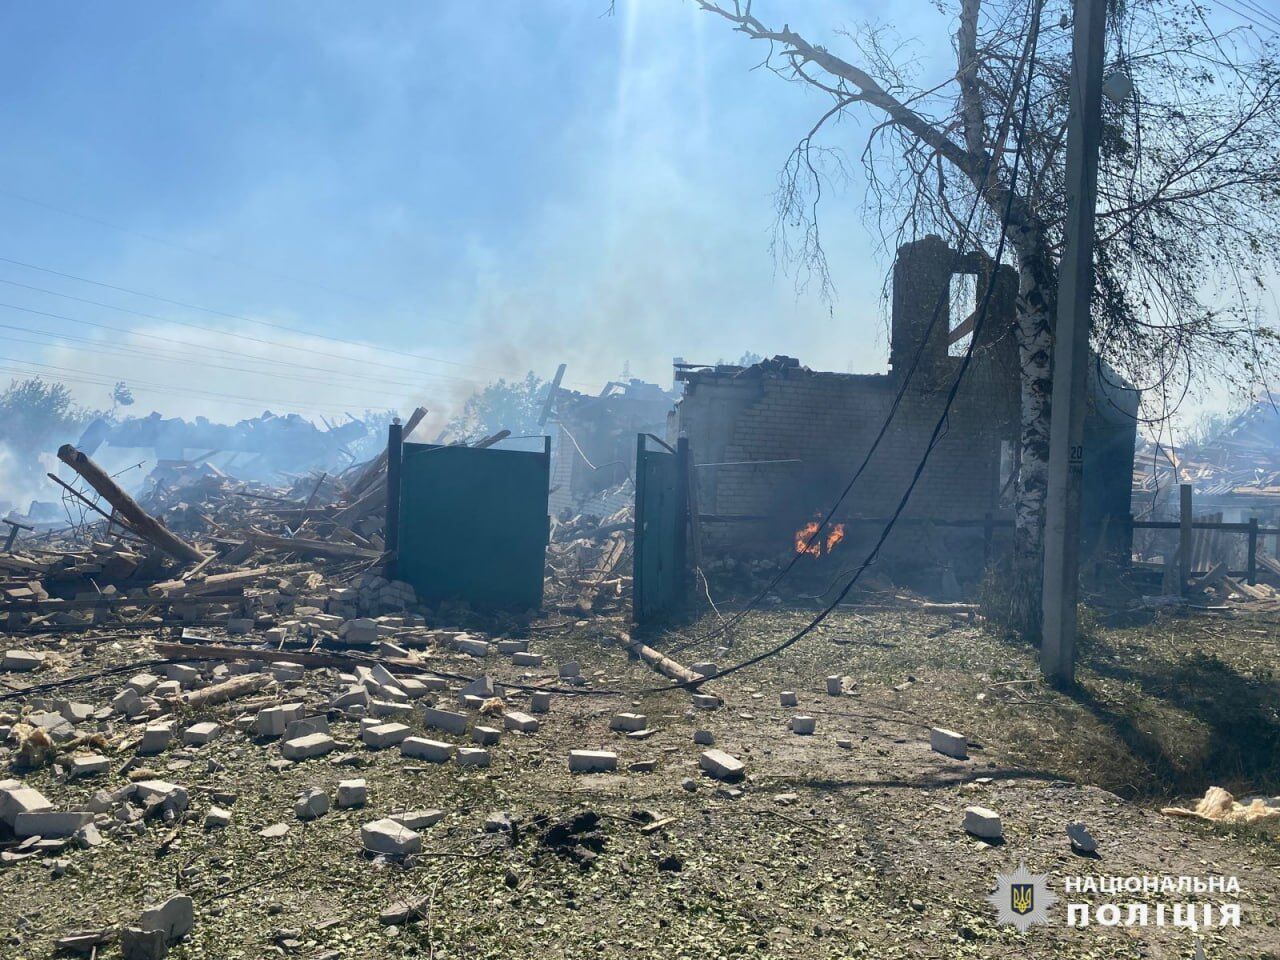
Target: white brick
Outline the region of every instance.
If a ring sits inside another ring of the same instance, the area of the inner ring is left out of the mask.
[[[206,744],[220,733],[221,728],[218,723],[207,721],[194,724],[186,729],[183,734],[183,744],[197,746]]]
[[[292,739],[283,741],[281,745],[281,753],[287,759],[297,761],[321,756],[329,753],[335,748],[336,744],[332,737],[324,733],[316,732]]]
[[[407,738],[410,732],[410,728],[404,724],[394,723],[384,723],[369,726],[362,730],[362,740],[369,747],[375,749],[381,749],[399,744]]]
[[[453,744],[419,737],[408,737],[399,744],[402,756],[425,760],[435,763],[443,763],[448,761],[453,755],[455,748]]]
[[[537,732],[541,723],[529,714],[518,711],[512,711],[504,714],[504,724],[507,730],[529,733]]]
[[[22,813],[52,810],[52,804],[35,789],[22,786],[15,781],[8,782],[16,785],[0,788],[0,821],[12,829],[16,817]]]
[[[44,664],[46,655],[42,652],[19,650],[7,650],[0,662],[0,670],[18,672],[36,670]]]
[[[450,733],[457,734],[465,733],[469,722],[466,714],[432,708],[425,708],[423,719],[425,726],[443,730]]]
[[[963,823],[963,827],[966,832],[984,839],[996,840],[1002,838],[1002,827],[999,815],[990,809],[978,806],[965,807]]]
[[[714,778],[724,780],[732,780],[740,778],[745,770],[745,763],[718,749],[712,749],[704,752],[700,757],[700,767]]]
[[[19,813],[14,819],[13,829],[15,836],[22,838],[36,836],[47,838],[63,838],[72,836],[76,831],[86,824],[92,822],[94,815],[90,812],[72,812],[45,810]]]
[[[627,732],[632,732],[645,729],[647,725],[647,716],[639,714],[623,712],[615,715],[611,718],[609,726],[611,730]]]
[[[616,770],[618,761],[617,754],[609,751],[575,750],[569,752],[569,772],[607,772]]]
[[[336,804],[339,809],[346,809],[364,806],[367,801],[367,781],[362,778],[340,781],[338,784],[336,794]]]
[[[418,833],[391,819],[381,819],[361,826],[361,841],[366,850],[374,853],[401,856],[420,852],[422,848],[421,838]]]
[[[967,738],[960,733],[942,728],[933,728],[930,732],[930,745],[932,750],[941,754],[957,759],[967,759]]]
[[[456,753],[456,759],[459,766],[470,767],[489,767],[491,763],[491,756],[489,750],[482,748],[474,748],[458,747]]]

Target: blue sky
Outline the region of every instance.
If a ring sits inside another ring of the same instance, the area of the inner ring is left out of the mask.
[[[838,297],[827,304],[780,273],[770,251],[773,190],[779,166],[825,105],[818,96],[756,67],[764,51],[685,0],[618,0],[616,16],[603,16],[607,0],[383,0],[377,4],[229,0],[199,4],[134,0],[94,3],[7,4],[0,32],[0,109],[8,147],[0,156],[0,378],[38,373],[68,382],[86,404],[104,405],[111,381],[126,380],[138,399],[133,411],[234,418],[270,409],[320,415],[423,404],[445,417],[482,381],[569,364],[568,383],[591,390],[623,371],[668,383],[672,356],[698,361],[785,352],[820,370],[879,371],[888,353],[880,289],[886,267],[862,218],[859,182],[826,199],[822,220]],[[947,23],[923,0],[888,9],[865,0],[759,1],[761,15],[840,46],[835,29],[889,16],[926,72],[944,70],[951,54]],[[834,129],[827,142],[858,151],[863,132],[856,120]]]
[[[666,382],[673,355],[704,361],[754,352],[793,354],[815,368],[880,370],[886,357],[877,264],[852,191],[826,209],[839,297],[829,306],[777,272],[769,247],[776,171],[821,104],[814,96],[754,67],[762,51],[681,0],[622,1],[611,18],[597,1],[442,3],[47,3],[8,6],[0,39],[0,103],[10,149],[0,155],[0,258],[0,287],[1,378],[21,369],[67,380],[88,403],[103,404],[109,379],[130,381],[141,411],[245,417],[266,406],[315,414],[422,403],[444,413],[483,380],[531,369],[547,376],[562,359],[576,385],[596,388],[628,364],[633,374]],[[859,4],[822,2],[805,8],[816,32],[859,18]],[[35,270],[32,266],[179,301],[181,306]]]

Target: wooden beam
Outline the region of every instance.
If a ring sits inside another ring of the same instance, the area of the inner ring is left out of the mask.
[[[343,558],[370,559],[378,559],[382,557],[382,551],[367,549],[344,543],[336,543],[300,538],[288,538],[270,534],[252,528],[243,534],[245,540],[261,548],[307,555],[328,556]]]
[[[183,700],[185,706],[191,709],[211,706],[231,700],[249,693],[260,691],[274,682],[272,677],[264,672],[240,675],[226,681],[196,690],[184,695]]]
[[[510,429],[502,429],[496,433],[483,439],[471,446],[476,449],[482,449],[487,448],[505,439],[511,435]]]
[[[58,450],[58,458],[72,468],[100,495],[109,502],[119,516],[123,518],[134,532],[170,556],[188,563],[198,563],[204,559],[204,555],[191,545],[170,531],[144,510],[97,465],[93,460],[70,444],[65,444]]]
[[[157,598],[195,596],[208,593],[214,593],[222,589],[241,586],[266,576],[277,576],[309,568],[310,564],[291,564],[287,565],[264,566],[243,570],[211,575],[199,580],[176,579],[153,584],[147,590],[149,596]]]

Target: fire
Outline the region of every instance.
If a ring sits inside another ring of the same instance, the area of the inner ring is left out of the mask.
[[[829,554],[837,544],[842,541],[845,535],[844,524],[834,524],[827,534],[825,544],[826,550]]]
[[[819,536],[820,521],[810,521],[796,531],[794,536],[795,550],[796,554],[805,554],[816,557],[831,553],[835,546],[843,540],[845,535],[845,525],[841,523],[831,524],[826,530],[825,535]]]

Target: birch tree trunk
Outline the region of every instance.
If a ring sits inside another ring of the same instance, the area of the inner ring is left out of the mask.
[[[1020,465],[1016,495],[1013,566],[1009,602],[1009,623],[1027,638],[1038,638],[1040,623],[1043,545],[1049,450],[1049,435],[1052,376],[1053,334],[1051,324],[1054,284],[1048,253],[1044,248],[1043,232],[1035,227],[1019,227],[1011,239],[1018,262],[1019,282],[1015,327],[1020,363]]]

